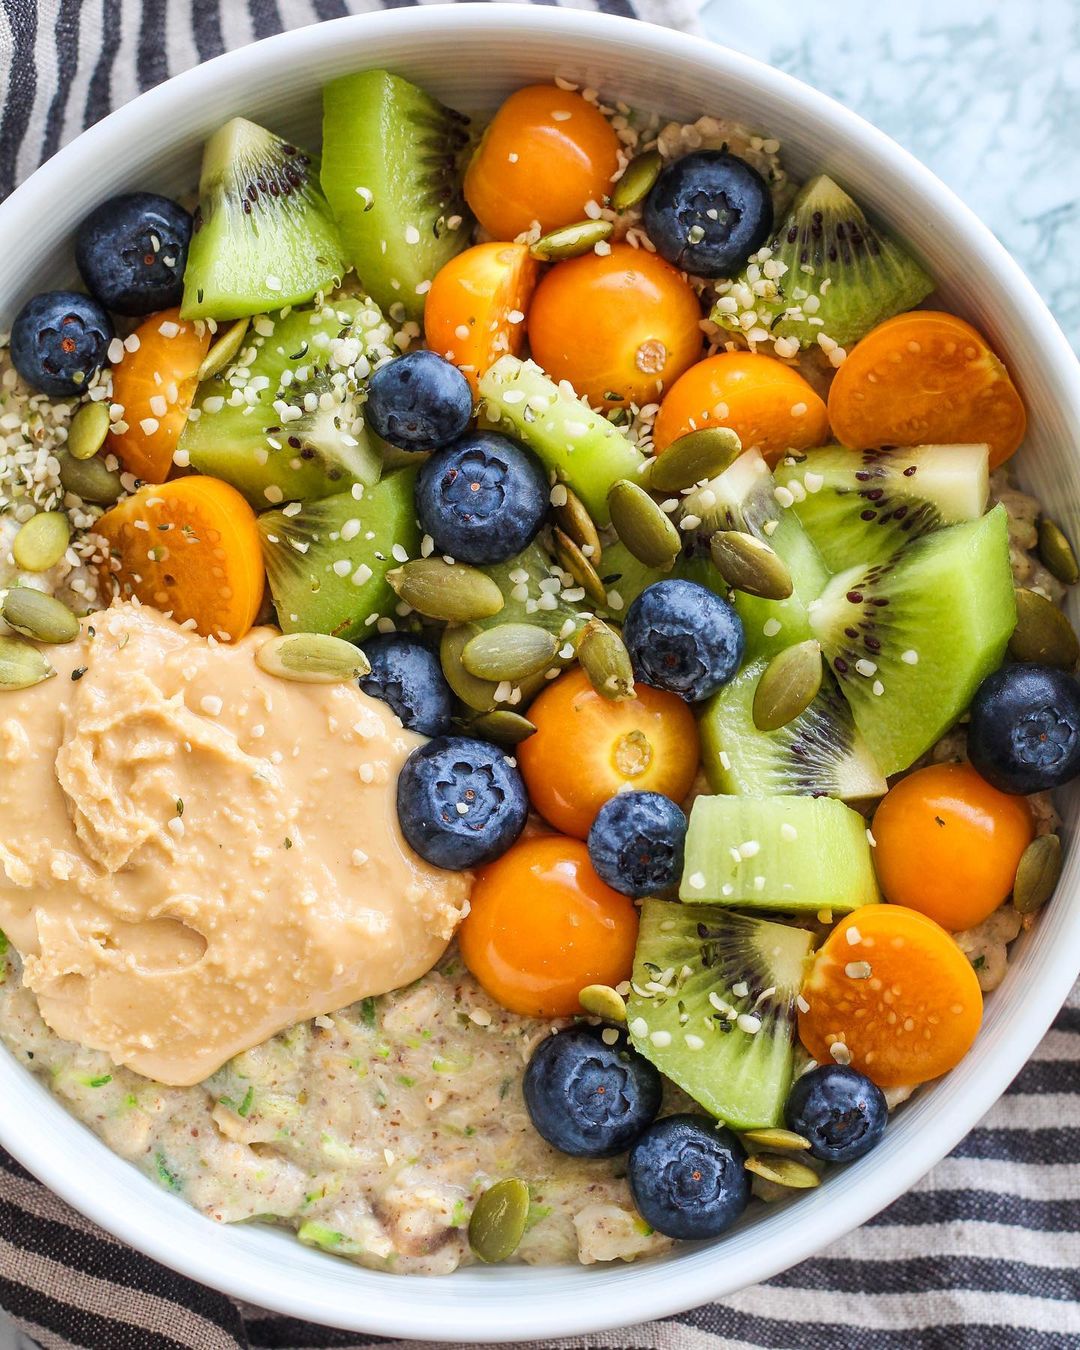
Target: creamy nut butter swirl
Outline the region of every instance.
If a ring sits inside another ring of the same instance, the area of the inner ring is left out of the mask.
[[[400,765],[422,738],[404,729],[390,710],[349,683],[316,686],[279,680],[258,669],[253,654],[273,633],[257,629],[234,646],[213,645],[147,609],[121,605],[84,621],[79,641],[49,650],[58,677],[4,698],[0,714],[0,926],[23,956],[25,979],[53,1030],[167,1085],[196,1084],[234,1055],[305,1019],[406,984],[432,968],[467,908],[468,877],[432,868],[407,848],[398,826],[394,795]]]

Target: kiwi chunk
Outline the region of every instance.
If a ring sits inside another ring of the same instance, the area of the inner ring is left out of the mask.
[[[197,471],[221,478],[238,488],[257,509],[289,500],[311,500],[341,492],[358,482],[370,486],[377,482],[382,468],[377,439],[365,427],[362,416],[365,380],[375,362],[391,356],[392,331],[373,301],[363,297],[340,297],[317,307],[292,310],[285,316],[262,316],[252,338],[234,366],[200,385],[196,400],[197,418],[186,423],[179,442]]]
[[[685,902],[704,902],[766,910],[815,913],[823,909],[844,914],[863,905],[880,902],[864,817],[834,798],[787,795],[761,798],[720,795],[698,797],[691,811],[679,897]]]
[[[608,612],[619,621],[631,603],[645,588],[661,580],[679,578],[695,581],[725,598],[729,596],[728,588],[710,558],[704,556],[681,554],[670,570],[649,567],[633,556],[620,540],[604,546],[598,572],[608,594],[615,593],[620,603],[608,606]]]
[[[1000,664],[1017,619],[1005,508],[999,504],[986,517],[924,535],[883,563],[854,567],[833,577],[810,616],[814,632],[850,706],[857,726],[886,777],[906,769],[950,728],[968,706],[980,682]]]
[[[760,731],[753,722],[752,707],[756,686],[769,661],[765,657],[749,663],[707,702],[700,723],[703,766],[714,792],[763,798],[779,794],[836,797],[846,801],[868,799],[882,796],[888,787],[854,723],[850,709],[833,680],[826,674],[821,690],[809,707],[790,723],[771,732]]]
[[[505,354],[482,376],[478,385],[488,419],[523,442],[579,496],[597,526],[605,527],[611,522],[606,496],[613,483],[624,478],[635,482],[645,457],[614,425],[579,398],[566,385],[553,382],[536,363]]]
[[[441,267],[468,244],[470,238],[461,186],[469,137],[469,118],[443,105],[404,79],[381,69],[341,77],[324,86],[322,185],[338,223],[347,254],[365,286],[385,310],[397,300],[411,319],[423,317],[425,288]]]
[[[744,452],[729,468],[684,499],[684,514],[699,518],[701,531],[710,534],[716,530],[747,531],[770,546],[788,566],[794,587],[793,594],[784,600],[767,600],[736,590],[730,597],[745,626],[747,657],[769,655],[812,636],[807,615],[808,606],[822,593],[830,572],[796,515],[783,507],[777,493],[777,483],[760,453],[752,448]]]
[[[689,906],[648,898],[642,906],[631,993],[627,1007],[628,1029],[636,1048],[710,1113],[739,1130],[778,1126],[793,1075],[796,1022],[795,1004],[805,976],[812,939],[809,931],[705,905]]]
[[[786,457],[773,471],[778,483],[794,496],[792,508],[830,569],[836,572],[858,561],[883,562],[901,546],[933,530],[982,517],[989,497],[988,449],[985,444],[950,445],[925,445],[907,449],[854,451],[836,445]]]
[[[387,571],[400,564],[393,552],[395,546],[415,557],[419,540],[414,503],[415,470],[405,469],[392,473],[371,488],[358,488],[305,504],[298,513],[292,508],[264,513],[258,523],[270,588],[281,629],[285,632],[317,632],[354,640],[374,630],[375,618],[391,613],[398,600],[385,579]]]
[[[764,275],[760,261],[752,272],[745,270],[732,289],[737,297],[741,284],[750,292],[751,302],[735,312],[721,303],[713,310],[713,320],[738,332],[740,313],[753,307],[759,325],[768,329],[773,337],[796,339],[804,347],[816,344],[820,333],[847,348],[877,324],[894,315],[913,308],[933,290],[933,280],[899,244],[869,221],[859,205],[832,179],[821,174],[804,185],[770,244],[771,262],[782,264],[786,270],[776,279]]]
[[[204,149],[197,207],[184,277],[183,318],[235,319],[305,302],[338,284],[346,269],[342,246],[318,180],[318,166],[309,155],[266,129],[243,118],[234,118],[209,138]]]

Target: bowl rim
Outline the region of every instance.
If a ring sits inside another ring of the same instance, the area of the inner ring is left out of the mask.
[[[965,1136],[1004,1091],[1051,1024],[1080,969],[1080,904],[1069,917],[1076,960],[1060,949],[1045,957],[1038,987],[1020,1001],[990,1071],[975,1081],[962,1106],[942,1111],[920,1150],[908,1147],[889,1172],[827,1207],[811,1235],[793,1212],[783,1240],[759,1245],[745,1257],[733,1279],[723,1262],[680,1272],[680,1259],[634,1267],[634,1278],[613,1282],[609,1271],[588,1272],[592,1293],[587,1299],[550,1298],[538,1277],[534,1297],[509,1303],[496,1298],[482,1311],[474,1298],[452,1299],[453,1278],[438,1282],[450,1297],[414,1302],[407,1296],[412,1277],[365,1271],[389,1281],[382,1300],[328,1294],[290,1273],[270,1283],[245,1249],[228,1250],[209,1220],[205,1240],[178,1247],[166,1219],[181,1202],[160,1192],[160,1201],[126,1209],[110,1200],[108,1189],[88,1185],[88,1166],[96,1149],[107,1147],[46,1094],[79,1137],[71,1151],[53,1149],[49,1134],[14,1113],[0,1113],[0,1144],[59,1196],[116,1237],[191,1279],[274,1312],[350,1330],[401,1337],[442,1339],[464,1327],[460,1340],[474,1343],[584,1334],[674,1314],[768,1279],[846,1235],[909,1189]],[[555,33],[583,44],[616,45],[647,53],[657,67],[692,57],[752,83],[762,93],[820,119],[867,158],[921,194],[929,216],[947,222],[949,231],[1009,288],[1009,306],[1041,333],[1040,355],[1080,421],[1080,368],[1064,335],[1019,265],[971,210],[916,158],[859,115],[790,75],[715,42],[636,20],[580,10],[498,3],[483,6],[392,9],[316,23],[251,43],[181,73],[117,109],[66,145],[0,204],[0,234],[47,211],[83,157],[118,151],[143,118],[163,125],[230,77],[253,70],[288,47],[290,62],[303,61],[361,33],[373,39],[412,33],[419,37],[480,28],[523,40]],[[6,1054],[0,1058],[0,1080],[26,1071]],[[872,1155],[846,1170],[869,1176]],[[496,1289],[498,1271],[485,1272]]]

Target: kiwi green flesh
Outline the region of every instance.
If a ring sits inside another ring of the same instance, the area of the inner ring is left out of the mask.
[[[888,777],[907,768],[948,730],[967,708],[980,682],[1000,665],[1017,618],[1009,551],[1008,518],[1001,504],[979,520],[945,528],[919,538],[883,563],[854,567],[833,577],[810,616],[814,633],[852,711],[854,719],[882,773]]]
[[[612,484],[619,479],[636,480],[645,457],[611,422],[546,375],[536,363],[505,354],[480,378],[479,387],[487,420],[529,446],[549,469],[568,484],[582,501],[597,526],[604,528],[611,522],[606,497]]]
[[[366,288],[385,309],[399,301],[410,319],[420,320],[424,307],[423,283],[430,282],[445,263],[469,243],[470,233],[461,186],[469,141],[469,118],[444,106],[407,81],[382,69],[341,77],[324,87],[322,185],[341,230],[346,252]]]
[[[690,815],[680,896],[685,903],[701,902],[791,913],[829,911],[842,914],[880,900],[863,816],[835,798],[788,795],[757,797],[721,795],[697,797]]]
[[[399,544],[411,555],[416,555],[419,541],[414,502],[415,470],[403,469],[390,474],[356,498],[355,489],[305,504],[298,514],[286,515],[281,511],[266,512],[257,519],[270,588],[280,627],[285,632],[318,632],[356,641],[376,631],[373,617],[391,614],[398,600],[384,577],[397,563],[391,550]],[[348,562],[348,569],[340,576],[334,565]]]
[[[684,512],[701,520],[700,531],[705,536],[719,529],[747,531],[767,543],[786,563],[792,575],[793,595],[782,601],[767,600],[734,591],[731,599],[744,624],[747,658],[772,654],[811,636],[807,607],[822,593],[830,572],[797,517],[779,504],[776,495],[777,483],[760,453],[752,448],[744,452],[727,470],[684,499]]]
[[[305,302],[339,284],[345,270],[343,248],[319,183],[317,163],[307,154],[255,123],[236,117],[209,138],[204,149],[199,201],[184,275],[183,318],[235,319]]]
[[[704,905],[692,907],[648,898],[643,902],[628,1012],[629,1033],[637,1049],[708,1112],[739,1130],[779,1126],[793,1074],[795,1030],[795,1001],[803,984],[812,938],[806,930]],[[753,1035],[738,1024],[739,1014],[747,1014],[761,1023]]]
[[[771,260],[787,267],[775,283],[743,274],[740,279],[750,287],[759,324],[774,337],[796,338],[804,348],[816,344],[821,333],[847,348],[881,321],[917,306],[933,289],[933,280],[897,242],[870,222],[858,204],[830,178],[822,174],[805,184],[771,243]],[[713,320],[738,331],[739,315],[714,311]]]
[[[887,786],[869,751],[835,682],[826,674],[819,694],[805,711],[787,725],[770,732],[760,731],[753,722],[752,705],[757,683],[769,662],[763,656],[748,664],[707,702],[699,723],[703,767],[714,792],[763,798],[779,794],[838,797],[842,800],[864,800],[883,796]]]
[[[186,423],[179,442],[196,470],[232,483],[257,510],[282,501],[311,500],[338,493],[358,482],[372,487],[382,472],[381,442],[365,427],[362,414],[365,380],[373,364],[391,355],[392,331],[373,302],[365,297],[340,297],[322,306],[293,310],[286,316],[265,316],[260,325],[273,331],[254,334],[234,367],[200,385],[195,401],[198,417]],[[244,393],[254,390],[254,403]]]
[[[914,448],[856,451],[833,445],[784,458],[774,471],[775,478],[794,495],[793,511],[830,569],[837,572],[858,560],[869,563],[883,561],[905,544],[935,529],[980,518],[986,509],[989,495],[988,452],[985,444],[922,445]]]
[[[604,546],[598,570],[607,592],[617,595],[619,604],[607,607],[608,616],[620,623],[627,608],[643,590],[661,580],[679,578],[694,581],[724,598],[728,598],[728,588],[709,557],[680,555],[668,571],[650,567],[635,558],[621,541]]]

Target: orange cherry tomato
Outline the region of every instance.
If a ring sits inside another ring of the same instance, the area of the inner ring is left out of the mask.
[[[796,369],[761,353],[723,352],[696,364],[664,396],[654,427],[654,449],[658,453],[687,432],[713,426],[729,427],[739,435],[744,449],[757,448],[771,465],[788,452],[821,446],[829,439],[829,423],[825,403]]]
[[[538,222],[543,233],[584,219],[587,202],[603,203],[618,167],[618,139],[610,124],[596,108],[577,93],[563,91],[552,85],[533,85],[517,91],[503,103],[489,125],[469,165],[464,180],[464,193],[467,203],[485,230],[496,240],[512,240]]]
[[[566,380],[594,406],[611,407],[654,402],[695,362],[702,350],[701,310],[697,295],[679,272],[657,255],[617,242],[604,257],[593,252],[555,265],[538,286],[529,315],[528,332],[532,356],[554,380]]]
[[[674,695],[638,684],[635,698],[614,703],[595,692],[583,671],[576,667],[554,680],[530,705],[528,715],[538,730],[517,747],[516,754],[533,806],[553,827],[583,840],[602,804],[623,788],[658,792],[679,802],[686,798],[695,777],[700,757],[697,723],[687,704]]]
[[[480,376],[503,354],[521,355],[527,330],[523,321],[535,288],[540,265],[530,254],[527,245],[497,242],[477,245],[455,256],[438,271],[427,294],[424,313],[425,339],[427,346],[455,364],[466,375],[475,392]]]
[[[831,1047],[839,1041],[846,1046],[852,1065],[882,1087],[919,1084],[947,1072],[961,1060],[975,1039],[981,1021],[982,997],[977,976],[966,957],[945,930],[924,915],[900,906],[888,904],[862,907],[839,922],[819,950],[802,992],[799,1032],[803,1045],[818,1062],[832,1063]]]
[[[632,901],[608,887],[594,872],[586,846],[578,840],[548,835],[521,839],[505,854],[479,871],[471,895],[470,912],[459,931],[459,946],[466,965],[486,991],[503,1006],[523,1016],[560,1017],[580,1013],[579,990],[592,983],[616,985],[631,975],[639,918]]]
[[[912,311],[884,321],[857,343],[840,367],[830,389],[828,411],[834,433],[844,445],[857,449],[924,444],[986,443],[990,449],[990,469],[998,467],[1018,449],[1026,429],[1026,410],[1006,369],[977,329],[952,314],[934,311]]]
[[[134,331],[139,343],[134,351],[125,350],[124,358],[112,368],[113,401],[122,407],[126,432],[110,432],[107,445],[131,474],[148,483],[164,483],[171,469],[178,439],[186,421],[197,388],[197,373],[209,348],[211,337],[208,324],[200,320],[181,320],[179,308],[151,315]]]
[[[883,893],[888,900],[923,913],[950,931],[962,931],[981,923],[1011,892],[1020,857],[1035,835],[1031,813],[1025,798],[1003,793],[985,781],[970,764],[936,764],[915,771],[892,787],[877,807],[872,829],[876,844],[874,862]]]

